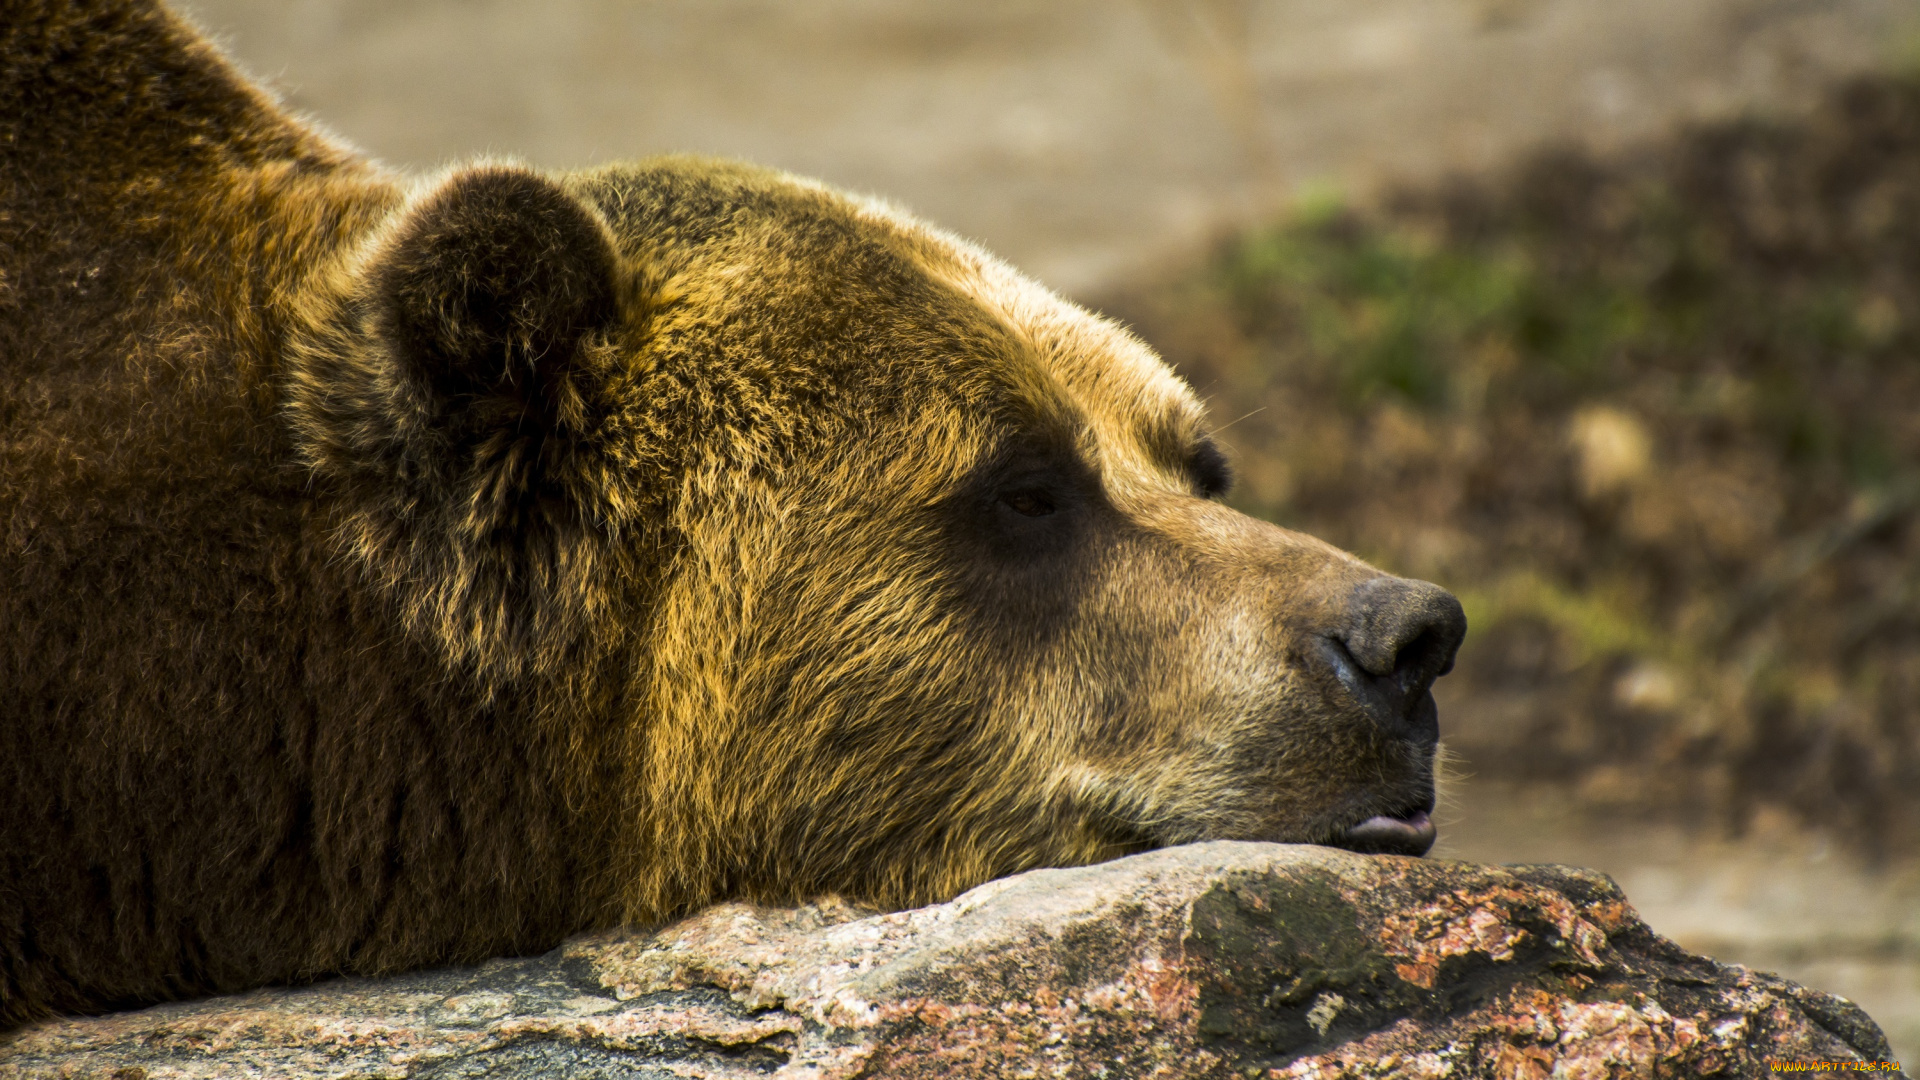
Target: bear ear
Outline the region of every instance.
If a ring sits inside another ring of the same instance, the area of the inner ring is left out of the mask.
[[[576,352],[587,333],[613,325],[618,315],[617,258],[607,228],[587,207],[550,180],[520,168],[486,167],[457,174],[412,209],[374,265],[371,282],[377,331],[430,400],[429,410],[443,418],[464,417],[463,427],[503,421],[519,428],[552,426]]]

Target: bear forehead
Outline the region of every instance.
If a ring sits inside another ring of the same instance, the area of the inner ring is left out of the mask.
[[[677,156],[588,173],[580,190],[600,206],[628,258],[651,265],[670,312],[653,323],[681,349],[702,340],[767,381],[825,380],[844,388],[874,383],[941,387],[1068,433],[1114,488],[1190,488],[1189,461],[1207,437],[1204,409],[1189,386],[1144,343],[1120,326],[1063,299],[972,243],[926,223],[888,202],[841,193],[820,182],[732,162]],[[754,342],[733,342],[731,335],[750,326]]]
[[[1124,488],[1131,480],[1187,487],[1186,464],[1206,434],[1204,410],[1189,386],[1144,343],[1118,325],[1069,302],[977,247],[880,204],[870,210],[924,236],[921,263],[927,273],[989,313],[1017,343],[1018,362],[1011,373],[1026,405],[1038,412],[1059,416],[1080,430],[1083,450],[1094,457],[1111,484]]]

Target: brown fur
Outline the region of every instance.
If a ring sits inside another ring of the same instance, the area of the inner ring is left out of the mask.
[[[175,18],[141,0],[5,0],[0,17],[0,797],[0,1024],[348,971],[371,973],[541,949],[584,927],[655,920],[729,896],[780,901],[833,891],[890,907],[929,902],[1001,874],[1214,836],[1330,842],[1360,818],[1431,804],[1432,738],[1368,723],[1309,647],[1353,619],[1353,588],[1380,575],[1319,542],[1243,518],[1210,499],[1225,483],[1195,398],[1143,345],[966,245],[887,207],[747,166],[675,158],[556,177],[485,163],[419,182],[386,173],[288,119]]]

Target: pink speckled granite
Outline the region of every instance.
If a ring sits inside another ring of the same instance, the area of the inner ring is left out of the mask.
[[[1878,1028],[1851,1003],[1768,976],[1694,957],[1649,931],[1607,879],[1561,867],[1502,867],[1360,855],[1313,847],[1221,842],[1164,850],[1094,867],[1033,872],[982,886],[943,906],[874,916],[830,902],[790,910],[724,905],[657,932],[584,936],[545,956],[383,980],[342,980],[88,1019],[53,1020],[0,1038],[0,1076],[147,1080],[208,1077],[634,1078],[1233,1077],[1437,1077],[1568,1078],[1762,1075],[1773,1061],[1882,1061],[1890,1055]]]

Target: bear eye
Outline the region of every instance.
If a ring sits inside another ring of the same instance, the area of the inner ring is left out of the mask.
[[[1002,494],[1000,501],[1017,513],[1029,517],[1038,517],[1052,514],[1055,510],[1054,502],[1047,492],[1037,489],[1023,489]]]

